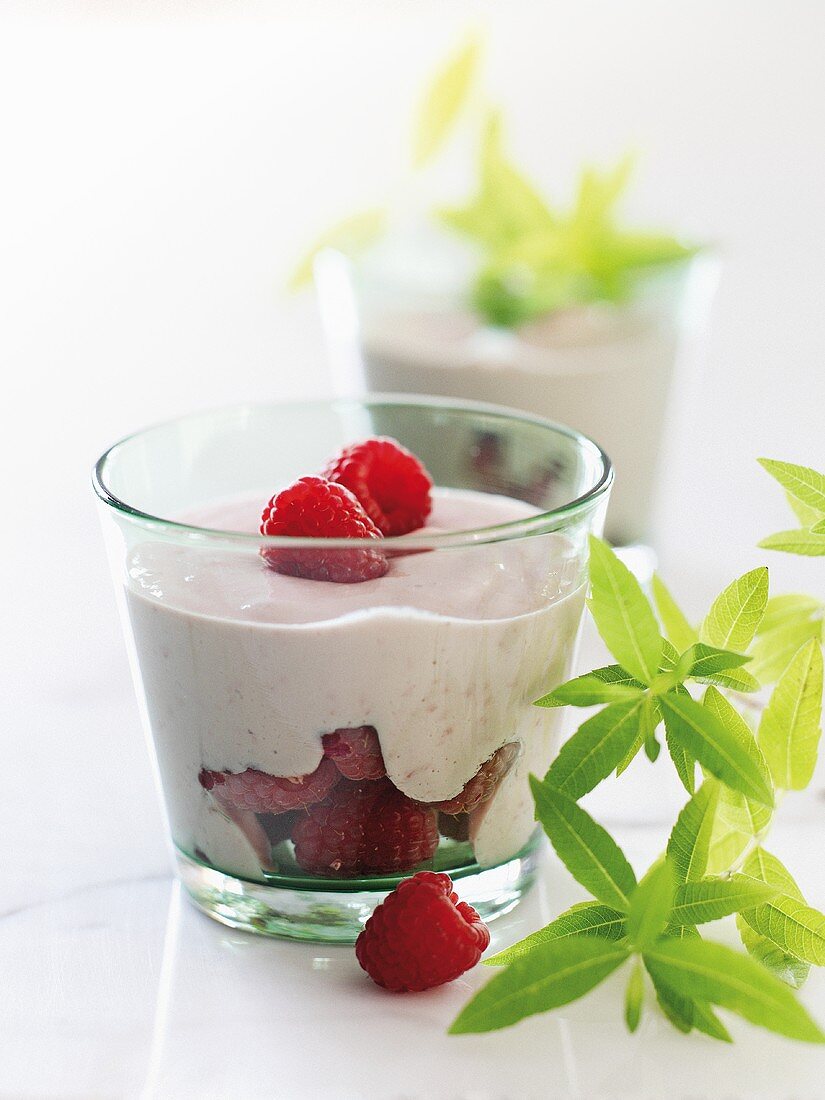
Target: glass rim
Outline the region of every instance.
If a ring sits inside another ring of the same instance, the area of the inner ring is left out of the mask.
[[[346,549],[387,547],[390,554],[442,547],[482,544],[555,531],[573,519],[592,510],[607,494],[615,477],[612,462],[601,446],[588,436],[563,424],[513,408],[475,401],[413,394],[371,393],[359,396],[282,401],[241,402],[195,411],[154,423],[129,434],[108,447],[94,464],[92,471],[93,488],[100,501],[115,512],[151,530],[169,532],[180,539],[204,544],[223,543],[239,548]],[[456,413],[479,413],[505,421],[519,421],[570,439],[580,452],[590,452],[600,464],[600,476],[585,492],[556,508],[540,510],[534,515],[495,525],[419,535],[415,533],[374,539],[274,536],[204,527],[154,515],[137,508],[116,496],[106,484],[106,468],[119,449],[155,430],[194,418],[241,413],[254,409],[269,408],[280,410],[322,408],[374,408],[402,406]]]

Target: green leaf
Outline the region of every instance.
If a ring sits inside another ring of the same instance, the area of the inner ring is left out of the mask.
[[[644,744],[645,754],[651,762],[655,762],[660,754],[661,746],[657,738],[652,734],[645,737]],[[649,699],[645,701],[650,702]]]
[[[633,677],[621,666],[617,664],[613,664],[592,670],[588,675],[596,677],[603,682],[608,684],[629,686],[640,690],[644,690],[645,685]]]
[[[632,967],[626,989],[625,1004],[625,1018],[628,1029],[632,1033],[636,1031],[641,1018],[644,996],[644,973],[641,961],[637,959]]]
[[[470,38],[436,75],[420,106],[413,138],[413,162],[416,167],[420,167],[432,158],[441,147],[452,129],[468,98],[478,70],[482,43],[476,38]]]
[[[667,639],[663,639],[662,656],[660,666],[662,672],[675,670],[679,660],[679,654]]]
[[[642,949],[654,942],[663,931],[668,923],[674,898],[674,875],[669,860],[665,859],[660,863],[654,866],[642,880],[631,896],[626,925],[626,933],[631,944],[637,948]]]
[[[741,913],[737,918],[737,926],[744,945],[750,954],[785,982],[795,988],[800,988],[808,976],[810,964],[781,947],[769,937],[761,934],[749,925]],[[806,905],[804,896],[793,878],[781,862],[765,849],[757,847],[748,857],[743,866],[744,872],[757,880],[772,884],[780,890],[783,896],[801,905]],[[781,929],[785,926],[784,914],[767,912],[759,915],[759,921],[766,924],[772,923]]]
[[[635,699],[612,703],[582,724],[561,749],[544,779],[576,800],[590,791],[619,764],[636,738],[644,697],[638,694]]]
[[[759,462],[768,473],[773,477],[797,500],[825,514],[825,476],[811,468],[772,459],[760,458]]]
[[[613,941],[623,938],[625,927],[625,914],[598,902],[584,902],[576,904],[545,927],[492,956],[483,960],[484,965],[493,966],[506,965],[529,952],[538,945],[549,941],[584,935],[596,936]]]
[[[751,643],[764,613],[768,598],[769,581],[767,568],[763,566],[748,572],[730,584],[714,602],[700,630],[701,640],[722,649],[744,652]]]
[[[742,918],[751,928],[784,951],[804,961],[820,966],[825,965],[825,915],[812,907],[786,895],[779,895],[773,901],[764,903],[753,909],[741,912]]]
[[[479,166],[482,204],[491,208],[498,223],[498,233],[494,243],[500,244],[528,236],[542,235],[554,230],[555,220],[544,200],[527,177],[513,165],[505,154],[503,135],[503,122],[501,112],[495,109],[489,112],[483,131]]]
[[[797,621],[800,617],[807,618],[816,614],[821,614],[825,606],[821,601],[812,596],[804,594],[783,594],[769,599],[763,619],[757,634],[760,636],[791,621]]]
[[[756,880],[771,884],[781,892],[771,900],[754,908],[742,912],[742,918],[753,930],[785,952],[801,960],[819,965],[825,965],[825,916],[807,904],[796,883],[781,862],[763,849],[758,848],[750,855],[742,870]]]
[[[789,493],[786,493],[786,497],[789,504],[803,527],[814,528],[821,519],[822,514],[819,510],[808,505],[799,500]]]
[[[589,230],[591,235],[594,226],[602,227],[608,220],[617,201],[626,190],[634,165],[635,157],[626,154],[613,169],[603,173],[589,166],[582,170],[573,218],[579,223],[585,235]]]
[[[706,1003],[692,1000],[676,992],[660,980],[651,975],[657,995],[657,1000],[665,1015],[676,1028],[684,1033],[688,1033],[694,1028],[714,1038],[727,1042],[733,1042],[727,1030]]]
[[[812,640],[798,652],[780,678],[762,715],[758,733],[758,740],[776,786],[783,789],[801,790],[807,786],[813,776],[820,734],[823,681],[823,663],[821,646],[817,640]]]
[[[644,685],[625,674],[626,678],[622,680],[606,680],[595,672],[591,672],[573,679],[561,685],[552,692],[537,700],[534,705],[546,707],[558,707],[568,705],[584,707],[613,702],[619,700],[637,699],[644,690]]]
[[[668,263],[685,258],[697,252],[670,237],[643,232],[629,232],[625,230],[616,236],[609,246],[609,265],[615,268],[639,268]]]
[[[794,1039],[818,1043],[825,1043],[825,1036],[787,987],[754,961],[720,944],[691,939],[687,940],[661,940],[644,954],[645,963],[651,975],[673,989],[691,998],[729,1008],[753,1023]]]
[[[711,876],[729,871],[756,837],[768,828],[772,814],[769,808],[723,785],[721,788],[706,870]]]
[[[757,742],[754,732],[742,716],[728,699],[714,686],[708,686],[702,700],[702,706],[714,716],[726,731],[729,736],[751,760],[753,767],[759,771],[772,790],[767,763]]]
[[[660,694],[682,684],[688,678],[695,655],[692,646],[681,654],[672,672],[661,672],[650,687],[655,694]]]
[[[822,606],[815,601],[816,609],[809,613],[801,610],[797,614],[787,616],[784,620],[758,636],[752,647],[753,660],[752,671],[762,683],[773,683],[784,671],[797,652],[808,642],[813,639],[821,641],[823,636]]]
[[[484,125],[480,153],[478,194],[464,207],[441,209],[436,214],[449,228],[473,238],[488,250],[491,260],[479,276],[473,295],[475,307],[493,324],[513,324],[543,310],[546,303],[529,301],[536,293],[536,270],[523,259],[516,265],[526,283],[525,287],[507,288],[508,262],[506,250],[518,247],[525,241],[541,240],[555,232],[555,220],[537,190],[506,158],[503,147],[501,114],[494,110],[489,113]],[[499,288],[490,300],[490,283]],[[498,316],[503,295],[504,315]]]
[[[706,870],[721,785],[711,779],[705,781],[683,808],[676,821],[667,844],[667,854],[674,871],[675,884],[701,879]]]
[[[677,890],[671,917],[672,922],[686,925],[697,925],[716,920],[762,903],[776,896],[777,888],[742,875],[735,875],[730,879],[708,879],[683,883]]]
[[[387,214],[383,208],[373,208],[348,217],[334,225],[318,238],[299,262],[290,277],[288,285],[291,290],[297,290],[312,283],[314,262],[319,253],[327,248],[336,250],[350,256],[362,250],[379,238],[386,228]]]
[[[695,677],[697,682],[703,684],[711,684],[742,693],[752,693],[760,690],[760,683],[746,668],[735,668],[702,677]]]
[[[731,669],[736,669],[750,661],[751,657],[728,650],[718,649],[703,643],[695,643],[680,656],[677,668],[685,677],[690,676],[698,679]]]
[[[485,985],[464,1008],[449,1029],[451,1034],[481,1033],[509,1026],[525,1017],[550,1010],[578,999],[601,982],[629,958],[626,946],[595,937],[582,936],[577,938],[551,941],[538,946],[524,956],[517,959]]]
[[[665,733],[668,750],[677,772],[679,778],[688,794],[693,795],[695,788],[695,778],[696,758],[672,731],[673,722],[669,727],[666,721],[666,728]]]
[[[666,928],[664,935],[669,938],[685,939],[690,938],[701,938],[699,933],[696,927],[691,925],[681,925],[670,921]]]
[[[743,944],[749,954],[781,980],[796,989],[801,988],[810,973],[811,965],[784,951],[769,939],[755,932],[739,913],[736,917],[736,924]]]
[[[699,1031],[712,1038],[730,1043],[734,1042],[728,1031],[707,1003],[700,1001],[693,1001],[693,1026]]]
[[[803,894],[790,873],[779,860],[760,845],[749,854],[742,868],[743,873],[762,882],[777,886],[782,893],[801,901],[805,901]]]
[[[730,870],[755,837],[767,829],[771,819],[771,808],[723,785],[719,793],[714,828],[712,833],[708,858],[707,873],[716,874]],[[705,693],[703,705],[715,715],[748,752],[753,752],[754,734],[740,714],[722,694],[713,687]]]
[[[616,770],[617,778],[625,771],[644,744],[648,756],[653,760],[658,754],[659,746],[655,739],[655,731],[662,720],[661,712],[655,698],[649,693],[645,695],[640,715],[639,728],[635,739],[622,759],[617,765]],[[656,745],[655,755],[651,757],[650,747],[651,743]]]
[[[654,573],[652,580],[652,591],[656,608],[667,638],[676,648],[680,653],[698,641],[698,633],[690,624],[676,603],[671,594],[658,574]]]
[[[755,742],[752,747],[745,747],[736,739],[714,713],[689,697],[674,693],[670,693],[659,697],[667,732],[676,743],[684,747],[710,772],[729,786],[766,805],[773,805],[773,795],[767,770]]]
[[[657,996],[657,1000],[663,1012],[668,1019],[677,1029],[685,1034],[689,1033],[693,1027],[693,1002],[688,998],[682,997],[665,984],[651,975]]]
[[[825,555],[825,534],[815,534],[805,529],[782,531],[771,535],[760,541],[757,545],[762,548],[776,550],[804,556],[820,556]]]
[[[647,684],[657,675],[662,654],[662,641],[653,612],[637,580],[606,543],[594,536],[590,536],[590,574],[592,590],[590,608],[601,636],[616,659],[635,678]]]
[[[825,517],[812,525],[810,529],[812,534],[817,535],[825,535]]]
[[[617,779],[625,771],[641,749],[645,742],[644,732],[640,729],[639,733],[625,756],[618,764],[615,772]]]
[[[624,854],[606,830],[592,819],[574,800],[548,783],[539,781],[535,776],[530,776],[530,783],[536,805],[536,817],[542,825],[559,857],[574,878],[595,897],[606,905],[624,912],[628,909],[630,896],[637,885],[635,875]]]

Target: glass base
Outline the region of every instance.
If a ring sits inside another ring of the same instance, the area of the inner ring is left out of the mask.
[[[177,848],[175,854],[178,874],[190,898],[198,908],[214,919],[231,927],[264,935],[314,942],[352,944],[375,908],[404,876],[399,876],[391,882],[382,877],[381,888],[364,889],[365,880],[358,880],[354,889],[343,881],[314,883],[312,889],[281,887],[246,880],[218,871]],[[461,900],[469,902],[486,923],[510,911],[534,883],[539,857],[539,837],[535,836],[515,858],[494,867],[483,869],[474,864],[451,873]]]

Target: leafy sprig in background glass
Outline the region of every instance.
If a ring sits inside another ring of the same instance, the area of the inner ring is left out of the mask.
[[[734,581],[716,599],[698,630],[691,625],[659,578],[653,584],[658,620],[640,585],[604,542],[591,540],[591,613],[616,663],[575,678],[538,701],[539,706],[605,706],[572,734],[543,779],[531,778],[537,816],[564,866],[593,898],[572,907],[542,929],[484,962],[505,969],[476,994],[453,1023],[452,1033],[492,1031],[580,998],[621,967],[628,966],[624,1016],[631,1032],[639,1025],[649,982],[661,1010],[679,1031],[698,1030],[723,1042],[732,1039],[713,1006],[731,1010],[751,1022],[794,1039],[823,1043],[825,1036],[794,996],[814,965],[825,965],[825,915],[808,905],[789,870],[764,847],[777,806],[787,791],[804,790],[813,776],[819,740],[823,685],[823,604],[812,597],[792,595],[769,598],[767,568],[755,569]],[[661,725],[667,749],[690,797],[676,819],[664,852],[640,881],[614,839],[576,801],[615,771],[618,777],[640,750],[657,759]],[[825,476],[812,469],[771,460],[761,462],[786,490],[802,528],[765,539],[761,545],[804,554],[825,554]],[[698,927],[734,913],[746,955],[702,938]],[[754,730],[742,701],[774,680],[774,686]]]
[[[480,130],[475,192],[464,205],[439,208],[432,212],[437,222],[471,242],[479,255],[478,271],[467,293],[471,305],[489,325],[513,327],[560,309],[599,301],[620,302],[630,298],[640,279],[653,268],[684,260],[697,250],[665,234],[622,228],[618,215],[619,204],[626,191],[632,171],[633,159],[627,156],[614,168],[604,172],[584,167],[570,209],[549,202],[506,153],[502,112],[487,106],[480,111]],[[480,79],[481,51],[479,40],[472,38],[438,72],[422,100],[413,130],[411,168],[414,173],[427,166],[442,150],[462,114],[466,114]],[[298,265],[291,281],[294,288],[311,282],[315,257],[329,247],[354,257],[387,232],[390,210],[380,205],[348,217],[319,237]]]

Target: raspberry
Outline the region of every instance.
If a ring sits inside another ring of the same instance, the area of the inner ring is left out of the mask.
[[[439,813],[438,818],[438,827],[441,835],[457,842],[467,842],[469,839],[469,814],[450,815],[443,813]]]
[[[374,911],[356,942],[356,956],[360,965],[378,985],[395,992],[420,991],[452,981],[477,964],[490,941],[490,933],[476,911],[466,902],[459,902],[448,875],[423,871],[401,883]]]
[[[204,788],[211,791],[219,804],[231,806],[238,810],[277,814],[296,809],[303,809],[325,798],[340,778],[340,773],[331,761],[322,759],[317,769],[308,775],[296,777],[276,777],[255,769],[248,769],[241,773],[232,773],[202,770],[199,775],[199,781]]]
[[[421,527],[430,513],[432,480],[418,458],[393,439],[378,436],[343,449],[338,456],[330,461],[324,471],[324,477],[346,487],[357,497],[367,514],[384,535],[391,536],[402,535]]]
[[[304,477],[274,496],[264,508],[260,528],[262,535],[319,538],[337,538],[382,539],[382,534],[347,487],[316,477]],[[261,552],[268,565],[278,572],[302,578],[340,583],[352,583],[375,579],[384,575],[388,568],[388,562],[382,551],[363,548],[350,550],[327,548],[312,549],[264,547]]]
[[[518,744],[509,742],[497,750],[481,767],[458,794],[450,799],[431,804],[443,814],[454,815],[471,812],[492,797],[498,785],[513,765],[518,754]]]
[[[313,806],[300,819],[292,831],[296,861],[304,870],[314,874],[330,876],[349,876],[405,871],[432,857],[437,847],[438,837],[435,813],[427,807],[408,798],[387,779],[357,784],[343,780],[324,801]]]
[[[376,780],[385,776],[386,772],[380,745],[375,727],[369,726],[362,726],[355,728],[341,728],[323,736],[322,740],[324,748],[325,756],[332,759],[343,776],[351,780]]]

